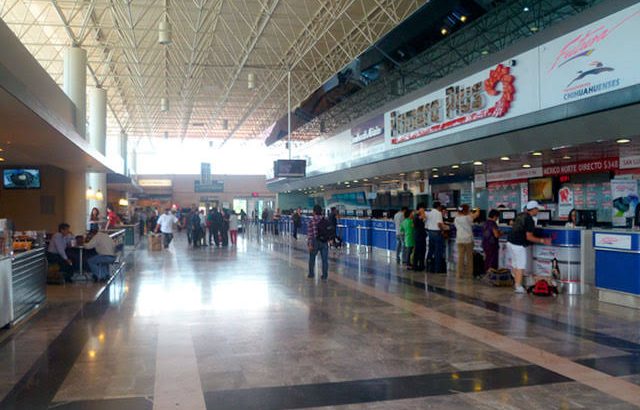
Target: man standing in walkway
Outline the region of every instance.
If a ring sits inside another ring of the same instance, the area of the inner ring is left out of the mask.
[[[404,234],[401,230],[401,225],[404,220],[404,215],[408,208],[405,205],[400,211],[396,212],[393,218],[395,227],[396,235],[396,261],[399,265],[403,259],[402,257],[404,250]]]
[[[425,210],[426,206],[423,202],[417,205],[417,211],[414,217],[413,224],[414,222],[414,238],[415,242],[413,262],[413,268],[417,271],[425,271],[426,241],[427,237],[425,225],[427,218]]]
[[[444,222],[442,213],[443,207],[439,201],[434,201],[432,210],[427,215],[426,229],[428,234],[429,244],[427,259],[429,266],[430,264],[429,271],[435,273],[446,273],[445,258],[444,260],[445,246],[442,230],[446,229]]]
[[[293,232],[292,234],[293,238],[297,240],[297,233],[298,231],[301,226],[301,208],[298,208],[297,210],[293,212],[292,218],[293,228]]]
[[[309,222],[307,238],[308,242],[308,248],[310,253],[309,258],[309,270],[308,277],[312,279],[315,275],[314,271],[315,267],[316,255],[320,252],[322,263],[322,280],[327,280],[328,276],[328,243],[332,238],[328,237],[328,234],[331,230],[330,225],[328,220],[322,216],[322,209],[319,205],[315,205],[313,209],[313,216]]]
[[[155,232],[157,233],[159,231],[163,234],[163,238],[164,248],[167,249],[169,245],[173,238],[173,225],[179,223],[177,217],[172,213],[171,213],[169,208],[166,208],[164,214],[159,217],[157,223]]]
[[[535,222],[533,218],[538,214],[539,205],[537,201],[529,201],[525,207],[525,211],[517,216],[513,223],[512,231],[508,234],[507,251],[511,258],[511,263],[515,282],[514,293],[525,293],[525,289],[522,285],[524,275],[527,268],[528,258],[528,254],[527,249],[528,245],[535,243],[549,245],[551,242],[551,238],[542,238],[534,236]]]

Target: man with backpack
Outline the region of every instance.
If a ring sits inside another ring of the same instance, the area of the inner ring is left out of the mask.
[[[322,214],[322,209],[319,205],[315,205],[313,209],[313,216],[308,225],[307,243],[310,254],[309,257],[309,269],[308,278],[312,278],[315,276],[314,272],[315,268],[316,254],[320,253],[322,261],[322,273],[321,280],[328,280],[328,242],[333,239],[332,234],[333,230],[330,223]]]

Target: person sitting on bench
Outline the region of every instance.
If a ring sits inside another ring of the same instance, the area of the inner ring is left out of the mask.
[[[92,274],[94,281],[104,281],[108,279],[109,275],[108,266],[115,262],[115,244],[112,238],[106,233],[92,228],[90,234],[92,237],[90,241],[84,245],[84,249],[95,249],[98,254],[86,259]]]

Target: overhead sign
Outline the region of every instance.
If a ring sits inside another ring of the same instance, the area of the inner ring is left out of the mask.
[[[351,128],[352,144],[357,144],[375,138],[379,138],[383,140],[379,142],[383,142],[384,136],[384,116],[381,114],[369,120],[364,122],[353,128]]]
[[[616,170],[619,168],[619,158],[604,158],[606,159],[601,159],[589,161],[584,161],[567,164],[555,165],[548,165],[543,167],[543,176],[551,176],[594,173],[605,172]]]
[[[139,179],[138,181],[138,185],[144,187],[171,187],[172,185],[172,180],[170,179]]]
[[[537,110],[539,107],[537,103],[536,70],[537,49],[520,55],[506,63],[495,66],[466,78],[457,83],[417,99],[385,114],[385,131],[392,146],[409,142],[442,136],[454,130],[461,130],[497,121],[508,115],[513,116]],[[527,81],[519,81],[518,78],[527,78]]]
[[[619,168],[622,169],[627,169],[640,168],[640,155],[635,155],[637,156],[631,156],[621,157],[619,163]]]
[[[535,168],[526,168],[507,171],[498,172],[494,172],[486,174],[486,182],[488,183],[492,182],[509,181],[514,181],[521,180],[543,176],[543,171],[541,167],[537,167]]]
[[[194,191],[197,193],[207,193],[220,192],[224,192],[224,181],[212,181],[207,184],[203,184],[199,181],[194,181]]]
[[[540,87],[542,109],[578,100],[640,83],[640,72],[636,58],[637,40],[640,36],[640,4],[637,4],[549,42],[540,47],[541,71],[541,79]]]
[[[202,162],[201,165],[201,183],[203,184],[207,184],[211,182],[211,167],[210,163]]]

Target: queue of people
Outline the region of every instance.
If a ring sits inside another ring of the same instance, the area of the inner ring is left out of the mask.
[[[397,242],[396,255],[396,263],[405,265],[408,270],[446,273],[445,242],[448,237],[450,226],[445,220],[445,209],[439,202],[435,202],[431,210],[427,212],[423,203],[418,204],[415,210],[410,210],[405,207],[394,215]],[[527,247],[532,244],[549,244],[551,239],[536,236],[534,217],[538,214],[539,203],[531,200],[513,222],[506,246],[512,261],[512,273],[515,283],[514,290],[517,294],[526,292],[522,283],[527,261]],[[469,205],[463,204],[459,209],[453,223],[456,229],[456,246],[457,250],[456,277],[472,277],[474,273],[474,248],[473,225],[480,213],[479,209],[471,210]],[[502,234],[497,224],[499,216],[498,210],[491,210],[482,227],[482,246],[484,254],[483,266],[476,267],[483,273],[498,268],[499,254],[499,241]],[[425,258],[425,248],[428,250]]]
[[[187,212],[184,224],[187,231],[188,245],[195,247],[207,246],[228,247],[230,242],[232,246],[237,246],[237,237],[241,222],[246,215],[242,209],[239,214],[232,210],[212,208],[207,214],[203,208],[199,210],[194,204]]]

